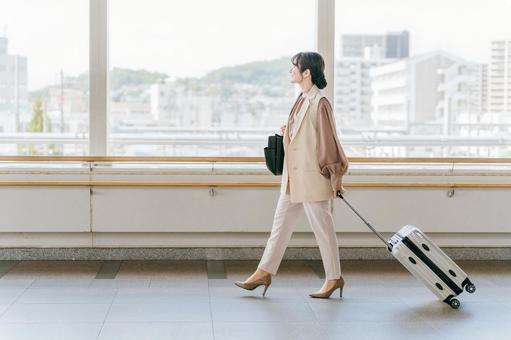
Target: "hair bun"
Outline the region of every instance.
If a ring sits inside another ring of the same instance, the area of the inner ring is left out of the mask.
[[[317,78],[313,80],[314,84],[320,89],[324,89],[327,85],[327,82],[325,76],[323,72],[320,73]]]

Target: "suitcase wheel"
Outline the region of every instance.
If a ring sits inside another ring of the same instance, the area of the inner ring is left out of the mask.
[[[456,309],[458,309],[460,306],[460,301],[458,299],[454,298],[453,298],[448,302],[451,307],[451,308]]]
[[[470,284],[465,286],[465,290],[469,293],[474,293],[476,290],[476,288],[474,284]]]

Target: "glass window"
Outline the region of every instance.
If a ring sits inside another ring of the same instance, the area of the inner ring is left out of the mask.
[[[297,92],[291,83],[289,73],[291,56],[300,50],[314,50],[314,36],[315,0],[261,0],[255,1],[207,0],[174,1],[158,0],[111,0],[110,5],[109,141],[108,152],[112,155],[218,156],[260,156],[268,135],[274,133],[286,120]]]
[[[0,5],[0,155],[88,155],[88,134],[89,122],[88,95],[89,91],[88,72],[88,55],[89,1],[85,0],[36,0],[3,0]]]
[[[511,83],[506,86],[502,84],[503,74],[511,74],[511,67],[502,61],[510,61],[511,41],[511,27],[508,23],[511,12],[510,0],[480,1],[451,1],[433,0],[425,2],[398,0],[381,1],[375,0],[338,0],[336,4],[336,71],[335,108],[336,120],[350,156],[393,157],[511,157],[511,100],[504,95],[511,94]],[[339,104],[346,102],[353,93],[349,91],[361,92],[355,114],[348,112],[347,107]],[[364,71],[357,71],[360,66]]]

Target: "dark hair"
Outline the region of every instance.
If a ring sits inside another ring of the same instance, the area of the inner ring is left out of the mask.
[[[297,66],[302,74],[305,70],[309,69],[311,75],[312,83],[316,85],[319,89],[323,89],[327,86],[327,82],[324,73],[325,65],[324,61],[322,57],[319,53],[313,52],[301,52],[292,57],[292,61],[293,65]]]

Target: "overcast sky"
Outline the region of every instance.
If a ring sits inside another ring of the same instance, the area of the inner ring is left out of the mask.
[[[213,69],[223,66],[274,58],[314,48],[314,0],[195,0],[179,1],[157,0],[110,0],[110,65],[162,71],[174,76],[200,76]],[[336,0],[336,34],[347,33],[380,33],[404,30],[410,31],[412,55],[441,48],[464,59],[485,62],[489,60],[489,41],[496,39],[511,39],[511,0]],[[67,74],[77,74],[88,70],[88,0],[0,0],[0,33],[9,37],[9,53],[28,56],[29,67],[29,86],[31,90],[57,81],[60,68]]]

